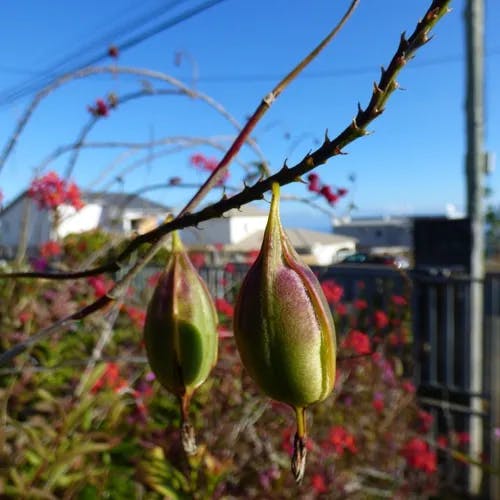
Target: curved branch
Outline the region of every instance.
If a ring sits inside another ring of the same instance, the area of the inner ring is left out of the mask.
[[[24,129],[32,115],[42,100],[55,90],[60,87],[74,80],[82,79],[92,75],[107,74],[122,74],[138,76],[160,81],[165,82],[177,88],[179,92],[192,98],[201,100],[211,107],[232,124],[238,130],[242,130],[241,126],[235,118],[217,101],[208,95],[191,89],[179,80],[164,73],[143,68],[135,68],[127,67],[111,66],[109,67],[93,67],[85,68],[79,71],[65,75],[43,89],[36,95],[23,114],[10,138],[8,140],[0,156],[0,172],[4,166],[6,161],[16,144],[20,135]],[[246,141],[254,150],[263,163],[267,164],[264,156],[261,150],[254,140],[248,137]]]

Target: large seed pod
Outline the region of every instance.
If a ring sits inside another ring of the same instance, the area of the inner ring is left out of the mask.
[[[178,234],[175,231],[172,235],[172,252],[165,269],[161,275],[148,307],[144,329],[144,339],[148,358],[151,368],[161,385],[179,398],[181,405],[182,427],[181,433],[184,448],[189,455],[196,451],[194,431],[188,420],[189,403],[195,389],[206,380],[217,359],[218,336],[217,329],[217,314],[213,301],[205,284],[197,272],[184,249]]]
[[[283,230],[279,215],[279,184],[272,184],[273,196],[268,220],[260,253],[243,281],[236,304],[234,318],[234,334],[242,362],[249,374],[265,393],[272,398],[288,404],[294,408],[297,418],[297,429],[292,467],[297,483],[302,479],[305,465],[306,447],[305,408],[326,398],[331,392],[335,383],[336,353],[335,330],[330,310],[319,283],[311,269],[302,263]]]

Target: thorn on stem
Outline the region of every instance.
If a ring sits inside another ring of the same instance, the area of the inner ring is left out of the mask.
[[[304,437],[300,437],[296,432],[294,439],[294,449],[291,464],[291,469],[294,476],[296,482],[299,483],[302,481],[304,475],[307,455],[307,450]]]
[[[193,426],[189,422],[183,421],[181,427],[181,440],[184,451],[189,456],[196,454],[197,448],[195,434]]]

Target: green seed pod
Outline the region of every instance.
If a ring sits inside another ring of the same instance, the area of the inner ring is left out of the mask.
[[[330,310],[319,283],[311,269],[301,262],[282,228],[279,215],[279,184],[272,185],[273,196],[269,216],[260,253],[243,281],[236,304],[234,318],[234,334],[243,365],[254,380],[267,395],[274,399],[288,404],[294,408],[297,418],[297,430],[292,461],[292,470],[297,481],[302,479],[305,466],[306,447],[305,407],[325,399],[331,392],[335,383],[336,353],[335,330]]]
[[[144,329],[144,340],[148,358],[151,368],[161,385],[179,398],[181,405],[182,426],[181,431],[183,446],[188,454],[193,454],[196,450],[194,431],[188,420],[189,403],[195,389],[205,381],[217,360],[218,339],[217,326],[217,314],[213,301],[205,284],[197,272],[184,249],[178,233],[174,232],[172,236],[172,254],[160,278],[148,307]]]

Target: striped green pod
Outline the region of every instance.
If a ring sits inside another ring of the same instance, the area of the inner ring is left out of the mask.
[[[269,216],[260,252],[243,281],[236,304],[234,318],[234,334],[243,365],[260,388],[271,398],[288,404],[295,409],[297,417],[297,430],[292,468],[297,481],[302,480],[305,464],[305,443],[306,435],[304,410],[307,406],[325,399],[331,392],[335,383],[336,353],[335,329],[329,306],[316,277],[309,267],[302,263],[281,226],[279,211],[279,184],[273,184],[273,194]]]
[[[161,275],[148,307],[144,329],[144,340],[150,366],[160,384],[166,389],[179,398],[181,405],[182,427],[182,439],[185,450],[190,454],[196,451],[194,432],[188,420],[189,402],[194,392],[207,378],[217,359],[218,342],[217,323],[217,313],[212,299],[206,286],[188,257],[178,234],[172,233],[172,252],[165,268]]]

